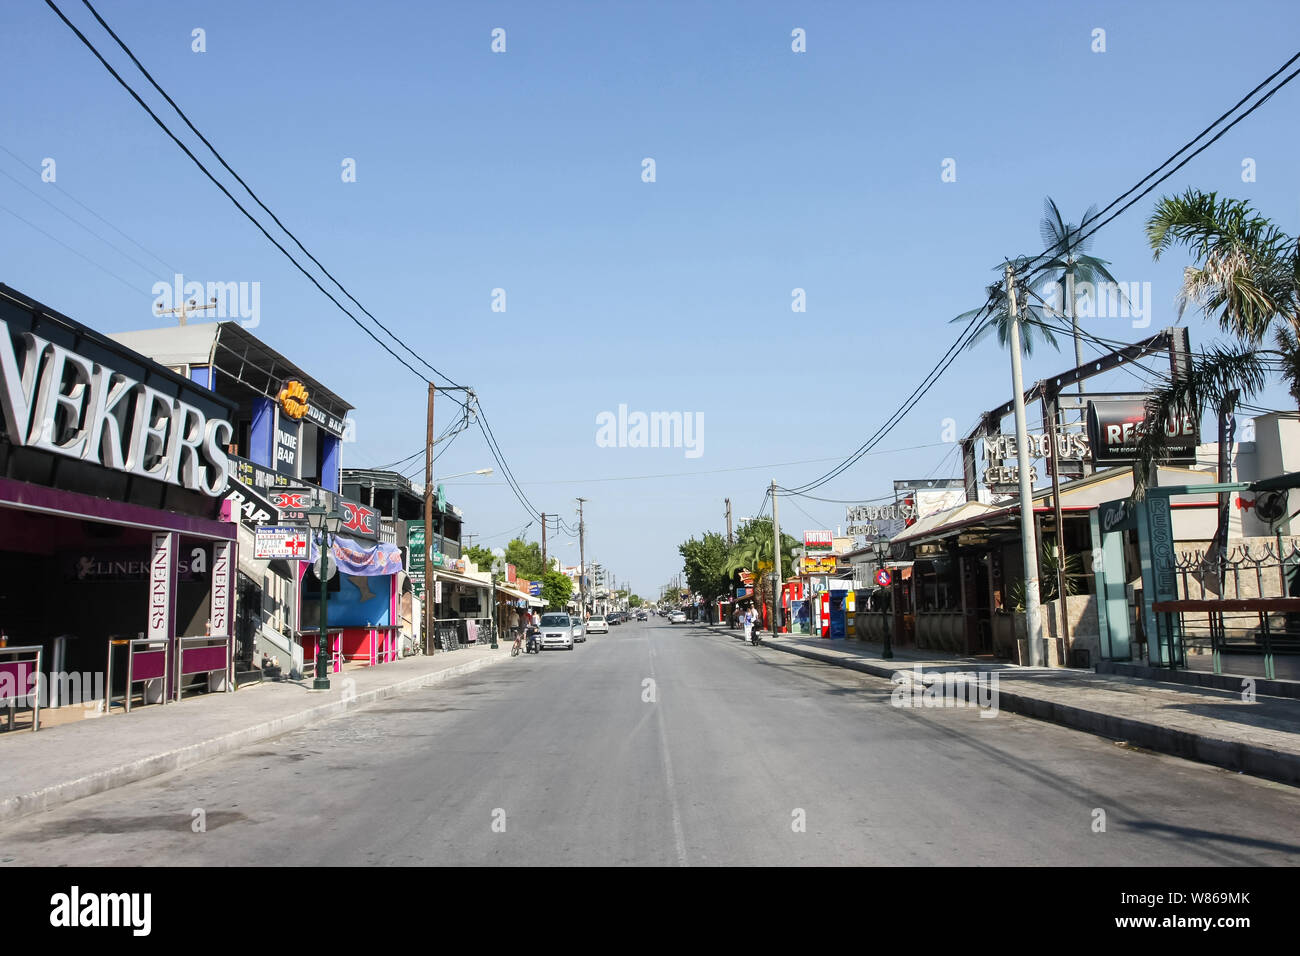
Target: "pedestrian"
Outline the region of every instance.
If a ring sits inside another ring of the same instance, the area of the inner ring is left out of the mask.
[[[753,642],[753,629],[755,621],[755,617],[752,607],[745,609],[743,618],[745,638],[746,642],[752,644]]]

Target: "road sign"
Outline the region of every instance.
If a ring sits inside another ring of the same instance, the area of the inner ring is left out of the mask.
[[[888,569],[882,568],[877,571],[875,575],[875,580],[878,586],[883,587],[889,587],[892,583],[892,574]]]
[[[279,559],[304,560],[308,559],[308,528],[303,526],[271,526],[263,525],[255,528],[255,558],[264,560]]]

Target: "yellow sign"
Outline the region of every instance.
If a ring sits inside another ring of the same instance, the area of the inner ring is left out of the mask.
[[[805,556],[802,560],[802,573],[806,575],[813,574],[834,574],[837,568],[837,559],[833,556]]]
[[[308,393],[304,385],[300,381],[294,380],[285,384],[277,396],[283,410],[289,417],[295,420],[300,420],[306,415],[308,408]]]

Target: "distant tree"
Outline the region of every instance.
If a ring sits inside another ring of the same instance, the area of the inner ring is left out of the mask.
[[[571,578],[559,571],[547,571],[541,580],[543,584],[541,598],[547,602],[548,609],[553,611],[562,610],[568,603],[572,595],[573,582]]]
[[[692,538],[678,546],[678,550],[683,559],[688,589],[700,594],[710,603],[730,590],[731,573],[727,570],[728,550],[724,537],[716,532],[706,532],[701,539]]]
[[[515,565],[518,576],[530,581],[542,579],[545,572],[541,555],[540,545],[535,542],[527,542],[521,539],[513,539],[505,547],[505,563]]]
[[[477,565],[480,570],[489,570],[492,564],[494,556],[488,548],[477,546],[469,546],[462,549],[463,556]]]

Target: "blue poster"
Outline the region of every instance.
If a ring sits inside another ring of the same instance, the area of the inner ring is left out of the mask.
[[[829,635],[831,639],[844,639],[846,635],[846,591],[830,591],[829,596]]]

